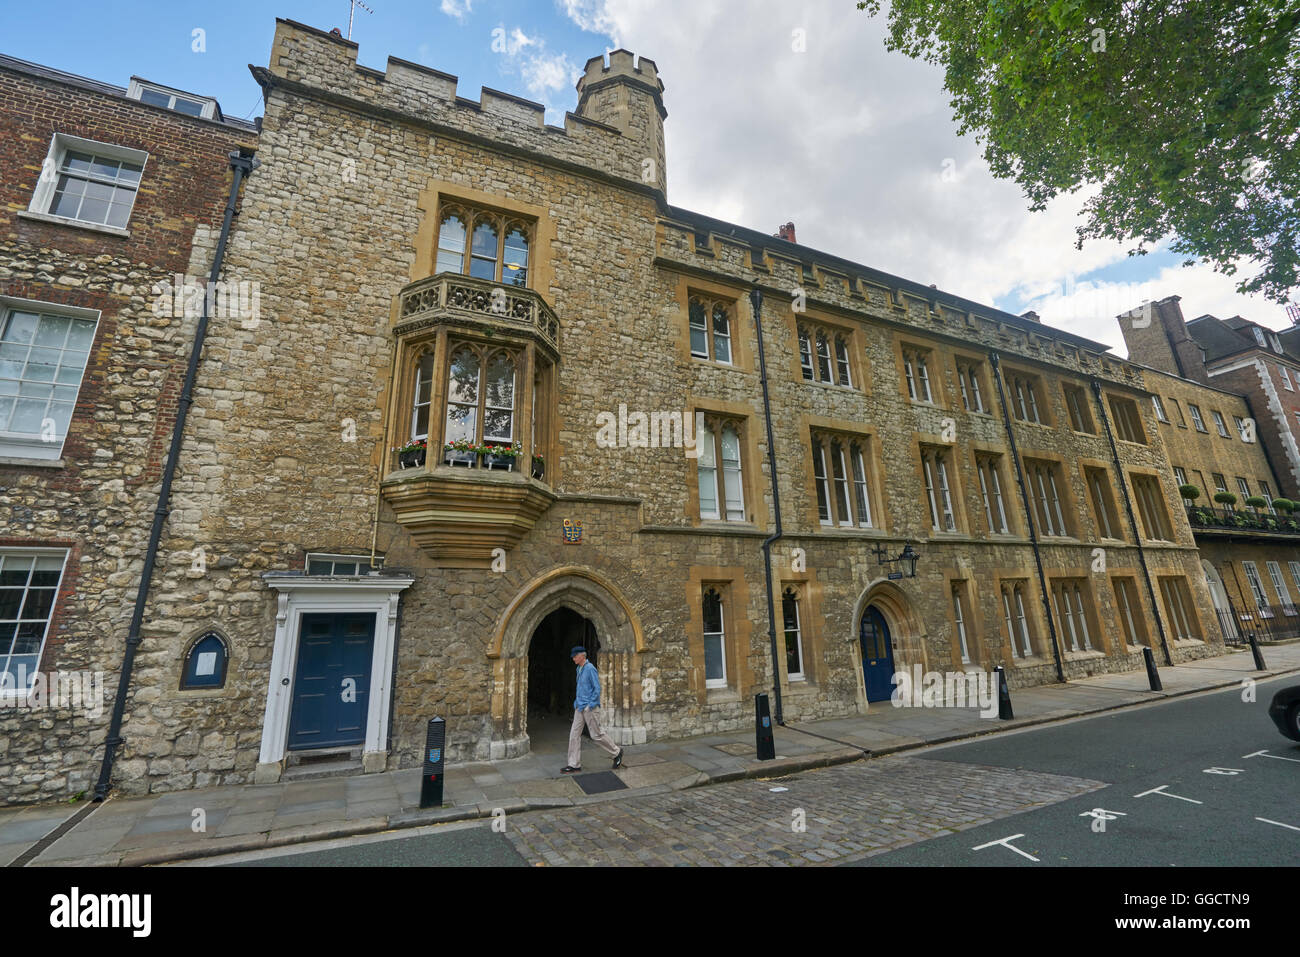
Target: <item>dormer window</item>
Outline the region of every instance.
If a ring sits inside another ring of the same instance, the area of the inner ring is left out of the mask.
[[[214,99],[194,96],[133,78],[128,88],[127,96],[146,104],[165,108],[191,116],[206,119],[216,119],[217,103]]]
[[[1251,326],[1252,332],[1259,346],[1266,347],[1265,337],[1263,332],[1258,326]]]

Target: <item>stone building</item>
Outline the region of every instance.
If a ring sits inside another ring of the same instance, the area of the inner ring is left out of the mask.
[[[1165,320],[1150,327],[1183,346],[1182,366],[1189,378],[1148,368],[1145,376],[1159,430],[1177,486],[1194,485],[1199,494],[1184,505],[1198,547],[1221,631],[1231,643],[1253,633],[1260,639],[1300,636],[1300,526],[1285,508],[1276,508],[1286,471],[1275,471],[1274,463],[1288,463],[1282,431],[1276,417],[1255,418],[1256,411],[1282,404],[1293,361],[1286,345],[1271,331],[1251,324],[1220,327],[1220,334],[1237,336],[1233,329],[1261,329],[1261,337],[1285,350],[1280,356],[1253,355],[1248,364],[1223,374],[1207,373],[1200,351],[1186,345],[1196,340],[1179,338],[1178,298],[1173,296],[1155,305],[1151,317]],[[1144,355],[1160,358],[1140,324],[1132,341]],[[1217,319],[1205,317],[1187,326],[1208,341]],[[1141,315],[1136,311],[1119,318],[1126,337],[1132,336],[1131,320]],[[1279,387],[1269,394],[1259,386],[1275,377]],[[1226,504],[1215,501],[1215,495],[1236,497]],[[1225,390],[1231,381],[1247,394]],[[1251,334],[1248,351],[1259,353]],[[1210,380],[1208,386],[1192,379]]]
[[[613,734],[621,743],[749,727],[755,693],[775,692],[785,721],[863,714],[888,706],[895,670],[980,671],[1005,663],[1013,687],[1140,667],[1145,645],[1164,663],[1222,653],[1224,639],[1142,366],[1114,357],[1099,343],[797,244],[791,223],[774,236],[673,207],[667,198],[663,86],[654,63],[621,50],[586,63],[576,112],[547,126],[542,105],[485,88],[477,101],[459,96],[456,77],[390,57],[384,72],[358,66],[355,43],[280,19],[268,68],[253,68],[266,96],[256,173],[247,180],[223,275],[260,289],[260,322],[216,321],[210,327],[148,604],[114,783],[135,792],[418,765],[428,717],[448,719],[448,758],[459,762],[554,750],[558,768],[572,700],[571,644],[593,649]],[[201,646],[213,681],[186,681]]]
[[[232,183],[229,153],[252,148],[256,126],[223,116],[216,101],[135,78],[121,88],[0,55],[0,392],[0,792],[7,803],[59,799],[87,790],[103,751],[115,675],[118,669],[197,317],[158,292],[186,285],[177,275],[206,276]]]
[[[1241,395],[1247,401],[1248,415],[1256,421],[1260,443],[1272,463],[1280,483],[1279,494],[1300,499],[1300,353],[1300,337],[1294,328],[1281,334],[1237,315],[1224,321],[1208,314],[1185,322],[1177,296],[1171,296],[1119,320],[1130,358],[1156,369]]]

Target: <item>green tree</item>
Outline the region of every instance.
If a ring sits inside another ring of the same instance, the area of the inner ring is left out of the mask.
[[[1136,240],[1135,255],[1170,237],[1174,251],[1205,259],[1221,272],[1234,275],[1239,261],[1252,263],[1254,275],[1238,279],[1238,289],[1282,302],[1300,281],[1300,0],[1049,0],[889,0],[887,48],[942,66],[961,135],[973,131],[995,176],[1016,180],[1037,212],[1056,196],[1089,186],[1095,192],[1082,207],[1087,221],[1078,228],[1078,247],[1088,239]],[[878,16],[883,0],[865,0],[857,7]]]

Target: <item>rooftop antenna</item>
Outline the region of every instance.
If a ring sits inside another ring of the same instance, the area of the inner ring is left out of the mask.
[[[347,35],[347,39],[351,41],[354,14],[356,7],[360,7],[367,12],[373,14],[373,10],[360,0],[350,0],[349,26]]]

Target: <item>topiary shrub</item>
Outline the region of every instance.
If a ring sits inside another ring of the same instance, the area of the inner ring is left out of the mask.
[[[1216,493],[1213,497],[1214,501],[1224,505],[1230,509],[1237,501],[1237,497],[1234,493],[1227,491],[1221,491]]]
[[[1244,504],[1257,510],[1263,508],[1267,507],[1268,503],[1264,497],[1256,495],[1247,497],[1244,501]]]
[[[1296,510],[1296,503],[1289,499],[1280,497],[1273,499],[1272,504],[1277,511],[1285,515],[1289,515]]]
[[[1198,486],[1191,484],[1184,484],[1179,486],[1179,494],[1185,500],[1194,502],[1200,495],[1200,490]]]

